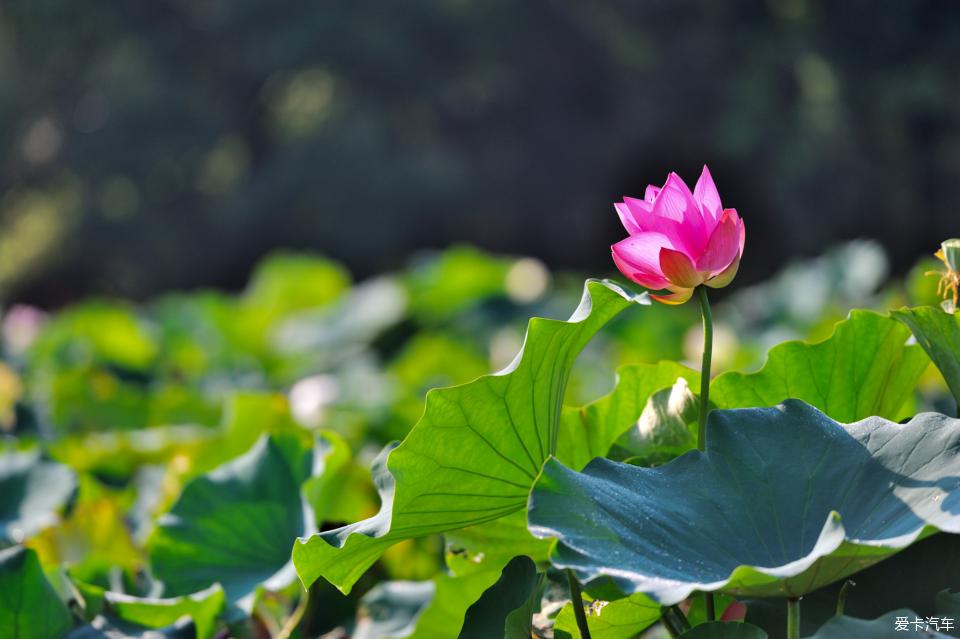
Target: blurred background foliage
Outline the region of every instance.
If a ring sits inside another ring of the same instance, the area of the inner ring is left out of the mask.
[[[256,266],[244,288],[235,294],[207,290],[167,294],[137,303],[93,298],[50,313],[23,304],[8,308],[0,325],[0,548],[21,542],[37,552],[41,564],[89,587],[143,596],[158,593],[157,570],[171,570],[161,550],[167,513],[203,478],[222,477],[244,452],[264,449],[264,434],[289,455],[301,455],[316,438],[318,455],[302,491],[316,519],[307,526],[329,528],[374,514],[379,504],[369,467],[386,443],[403,438],[420,416],[427,389],[465,382],[509,363],[521,347],[529,316],[566,317],[581,298],[583,275],[549,270],[536,258],[500,256],[464,246],[418,256],[398,271],[357,280],[345,267],[325,257],[288,251],[271,254]],[[715,371],[757,369],[770,346],[789,338],[825,339],[853,307],[887,309],[906,304],[937,304],[936,277],[924,277],[934,258],[924,258],[903,277],[890,278],[890,262],[878,242],[846,242],[817,258],[791,263],[761,284],[738,286],[715,307]],[[655,305],[619,316],[588,346],[575,367],[565,402],[582,405],[611,390],[619,364],[667,359],[697,365],[702,341],[696,307]],[[431,579],[443,569],[445,546],[439,536],[399,543],[366,575],[354,595],[345,599],[324,583],[315,594],[324,613],[312,615],[319,631],[352,626],[379,591],[373,586],[382,580]],[[912,404],[919,409],[954,410],[941,376],[930,366]],[[286,581],[270,594],[257,594],[258,619],[282,618],[300,586]],[[282,562],[261,566],[261,579],[280,567],[295,530],[277,538]],[[231,601],[251,585],[223,577]]]
[[[468,241],[489,250],[535,256],[555,267],[608,272],[607,245],[622,235],[610,203],[677,169],[690,181],[709,162],[727,204],[739,208],[752,236],[740,281],[757,281],[795,256],[818,254],[839,239],[867,236],[879,239],[898,274],[957,230],[955,186],[960,178],[960,5],[949,0],[762,0],[724,4],[705,0],[626,2],[412,0],[401,3],[220,0],[98,1],[8,0],[0,15],[0,292],[4,299],[55,307],[94,293],[145,299],[162,291],[207,286],[239,290],[255,262],[275,247],[319,250],[362,277],[400,267],[413,251]],[[153,364],[155,346],[133,334],[128,372]],[[225,301],[214,296],[191,301],[195,313],[212,312]]]

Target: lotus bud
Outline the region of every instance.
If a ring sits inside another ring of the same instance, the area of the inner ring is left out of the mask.
[[[955,238],[944,241],[941,246],[941,258],[949,269],[954,273],[960,273],[960,239]]]
[[[941,305],[947,313],[954,314],[960,306],[960,239],[950,239],[943,242],[940,249],[934,255],[945,264],[946,271],[928,271],[926,275],[938,275],[940,279],[938,284],[937,293],[945,298]]]

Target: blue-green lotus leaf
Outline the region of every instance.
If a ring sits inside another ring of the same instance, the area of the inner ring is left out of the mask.
[[[299,490],[310,469],[310,452],[296,436],[265,435],[245,454],[190,482],[169,512],[160,518],[149,542],[150,560],[154,575],[165,584],[164,595],[170,597],[190,595],[217,583],[221,584],[229,602],[248,610],[257,588],[282,588],[295,579],[289,560],[289,547],[297,537],[313,529]]]
[[[557,567],[570,568],[600,597],[643,592],[664,604],[678,603],[695,591],[721,590],[741,596],[800,596],[878,562],[935,530],[960,533],[960,420],[925,412],[904,425],[874,417],[844,426],[803,402],[791,399],[778,407],[714,411],[709,418],[706,452],[692,451],[659,468],[641,468],[598,458],[580,474],[550,459],[529,498],[528,524],[533,535],[558,539],[550,559]]]

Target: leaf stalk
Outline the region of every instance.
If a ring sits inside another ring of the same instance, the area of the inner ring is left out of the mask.
[[[792,597],[787,599],[787,639],[800,639],[800,597]]]
[[[584,607],[582,593],[578,581],[576,577],[571,569],[566,569],[567,578],[576,621],[581,639],[591,639],[589,628],[587,621]]]

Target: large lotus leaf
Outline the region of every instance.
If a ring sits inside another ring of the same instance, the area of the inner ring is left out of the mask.
[[[719,408],[770,407],[788,398],[803,400],[840,422],[851,422],[873,416],[899,419],[905,402],[910,398],[922,373],[928,365],[928,358],[919,346],[906,344],[911,333],[904,326],[891,318],[868,311],[853,310],[848,319],[837,324],[833,335],[825,341],[814,344],[792,341],[780,344],[769,351],[767,362],[759,371],[749,374],[733,372],[720,375],[711,383],[711,400]]]
[[[34,535],[44,528],[56,522],[58,518],[58,512],[75,494],[77,483],[74,473],[68,468],[57,463],[41,460],[37,452],[25,453],[12,453],[0,455],[0,547],[12,543],[18,543]]]
[[[463,528],[497,519],[522,509],[543,461],[557,449],[558,425],[565,386],[576,357],[593,335],[610,319],[633,303],[649,303],[645,295],[635,296],[612,282],[587,281],[581,304],[568,321],[531,319],[523,349],[511,365],[499,373],[479,378],[469,384],[428,392],[424,414],[401,445],[383,454],[375,464],[374,476],[383,502],[377,516],[345,527],[302,539],[294,546],[293,561],[305,586],[322,576],[346,593],[370,565],[389,547],[404,539]]]
[[[557,567],[570,568],[597,594],[644,592],[664,604],[678,603],[695,591],[719,590],[743,596],[800,596],[877,562],[936,529],[960,533],[960,420],[924,412],[904,425],[873,417],[844,427],[803,402],[790,400],[775,408],[714,411],[709,418],[706,452],[692,451],[659,468],[641,468],[598,458],[580,474],[550,459],[531,493],[528,524],[534,535],[558,539],[551,559]]]
[[[617,372],[617,385],[611,393],[583,407],[563,406],[559,428],[557,457],[566,464],[579,470],[593,458],[607,455],[615,441],[638,424],[638,418],[652,411],[652,398],[656,391],[667,390],[679,380],[684,379],[695,385],[699,385],[699,373],[679,364],[671,362],[661,362],[654,365],[644,364],[623,366]],[[546,561],[550,543],[531,536],[526,526],[526,513],[518,512],[494,521],[446,533],[448,556],[448,566],[458,574],[488,568],[489,563],[503,562],[518,554],[528,555],[537,561]]]
[[[289,566],[289,547],[297,537],[312,527],[299,491],[310,470],[309,455],[298,439],[264,436],[244,455],[190,482],[170,511],[160,519],[149,543],[151,563],[155,576],[165,584],[164,594],[168,596],[188,595],[220,582],[231,603],[249,597],[261,584],[279,587],[293,576]]]
[[[860,619],[842,615],[832,618],[808,639],[901,639],[905,637],[928,639],[949,639],[949,635],[937,631],[939,624],[929,624],[910,609],[899,609],[872,620]],[[913,624],[915,620],[920,621],[919,626]],[[952,626],[957,624],[954,618]]]
[[[661,605],[643,594],[635,594],[628,597],[608,602],[599,600],[592,601],[586,608],[586,618],[592,639],[632,639],[645,629],[658,621],[661,617]],[[554,626],[554,636],[558,639],[579,637],[572,601],[563,607],[557,616]]]
[[[912,331],[918,342],[928,354],[943,376],[953,396],[960,406],[960,313],[950,314],[939,308],[928,307],[906,308],[892,312],[891,315],[905,324]]]
[[[60,639],[73,625],[72,616],[45,576],[35,551],[17,545],[0,551],[0,637],[7,639]]]
[[[486,639],[490,637],[503,637],[503,639],[528,639],[531,635],[532,616],[540,609],[543,581],[537,572],[536,566],[532,560],[525,556],[519,556],[510,560],[504,568],[499,579],[482,594],[480,598],[467,609],[464,620],[458,639]]]

